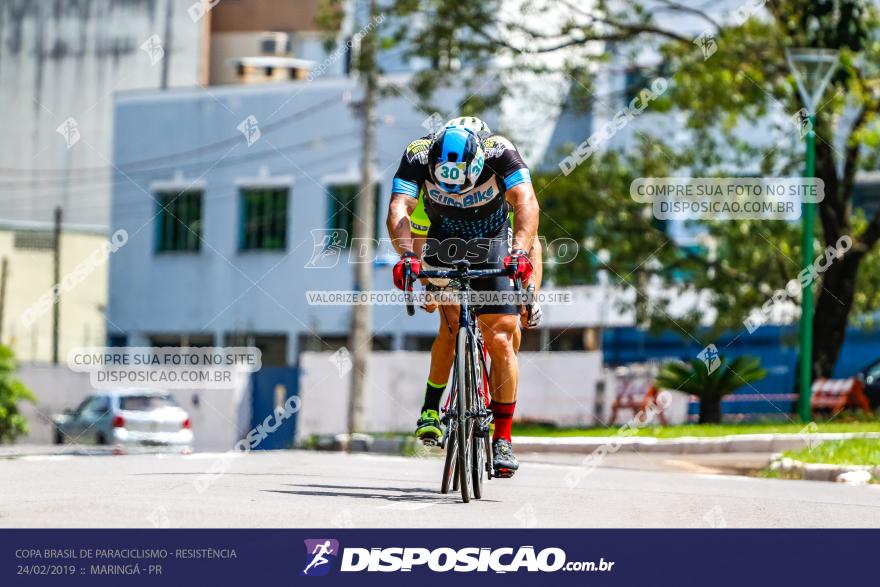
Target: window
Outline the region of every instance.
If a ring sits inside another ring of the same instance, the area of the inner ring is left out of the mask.
[[[54,233],[49,231],[14,231],[14,248],[19,249],[42,250],[53,250],[55,243]]]
[[[286,334],[275,334],[244,332],[227,332],[224,337],[224,344],[228,347],[257,347],[261,352],[261,363],[263,367],[288,366],[287,352],[288,348],[288,338]]]
[[[156,200],[159,208],[157,219],[157,252],[198,252],[201,247],[202,223],[202,191],[189,191],[187,192],[161,192],[157,194]]]
[[[170,407],[176,407],[178,404],[171,395],[132,395],[120,397],[120,410],[131,411],[147,411]]]
[[[286,246],[287,224],[288,192],[287,188],[248,188],[242,190],[241,207],[241,217],[240,250],[283,250]]]
[[[329,198],[329,229],[334,230],[345,230],[347,235],[346,248],[350,245],[353,234],[353,222],[356,205],[356,197],[360,189],[360,185],[350,184],[341,184],[328,186]],[[379,196],[381,192],[381,186],[376,182],[375,187],[374,202],[376,213],[374,229],[374,238],[379,239],[381,223],[380,221]]]
[[[880,382],[880,362],[877,362],[867,369],[866,377],[865,377],[867,385],[872,385]]]
[[[627,105],[644,89],[649,85],[650,81],[648,69],[640,67],[631,67],[626,70],[624,85],[624,100]]]
[[[157,347],[209,347],[214,346],[214,336],[211,334],[197,333],[183,333],[179,334],[155,334],[149,336],[150,346]]]
[[[319,333],[313,332],[301,333],[298,338],[298,347],[301,352],[305,351],[322,352],[334,352],[340,349],[348,347],[350,340],[348,334]],[[389,334],[375,334],[372,338],[372,351],[390,351],[393,347],[393,337]]]
[[[101,416],[110,411],[111,407],[109,398],[105,396],[93,396],[88,402],[78,408],[77,413],[81,415],[84,414],[91,414],[97,416]]]
[[[633,99],[638,96],[641,91],[645,89],[650,89],[653,82],[656,78],[661,77],[669,78],[671,74],[670,68],[668,63],[664,61],[650,67],[631,66],[625,71],[624,92],[624,101],[626,105],[630,104]]]

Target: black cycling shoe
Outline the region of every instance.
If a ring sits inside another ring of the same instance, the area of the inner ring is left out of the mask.
[[[513,453],[511,442],[500,438],[493,441],[493,467],[495,476],[501,478],[511,478],[518,468],[518,461]]]

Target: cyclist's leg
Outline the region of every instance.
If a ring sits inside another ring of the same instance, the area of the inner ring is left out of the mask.
[[[420,417],[417,423],[416,436],[423,438],[439,438],[441,434],[439,414],[440,405],[455,355],[455,333],[457,329],[458,313],[458,306],[440,305],[439,310],[440,317],[438,333],[432,344],[431,351],[431,360]]]
[[[449,374],[451,370],[455,352],[455,333],[457,329],[458,313],[458,307],[449,305],[439,305],[440,316],[438,333],[432,344],[430,365],[420,417],[417,423],[416,435],[422,438],[438,438],[441,434],[439,416],[440,403],[447,384]],[[414,229],[414,249],[421,254],[426,240],[426,234],[418,234]],[[429,312],[433,312],[438,306],[429,303],[426,308]]]
[[[493,467],[498,477],[510,477],[518,468],[518,463],[513,453],[510,439],[511,425],[517,399],[518,366],[516,350],[519,344],[520,326],[520,313],[518,305],[512,300],[500,300],[497,304],[475,305],[475,311],[491,362],[489,383],[492,399],[490,405],[495,426],[493,437]],[[510,228],[508,224],[490,241],[488,266],[500,267],[502,260],[509,250]],[[473,280],[472,285],[475,291],[513,294],[514,287],[507,275],[493,278]]]
[[[518,378],[518,361],[514,346],[519,327],[517,314],[481,314],[479,320],[487,350],[492,360],[489,376],[492,399],[490,406],[494,422],[493,445],[493,467],[497,477],[510,477],[518,468],[518,462],[513,453],[511,442],[511,427],[516,405]]]
[[[442,305],[439,307],[440,319],[439,329],[431,348],[431,359],[428,378],[429,388],[433,384],[440,388],[439,393],[430,402],[426,393],[426,404],[423,409],[430,409],[439,410],[439,403],[454,361],[458,315],[459,311],[458,306]]]
[[[504,403],[511,403],[516,401],[518,374],[518,363],[514,345],[514,341],[518,327],[516,316],[507,314],[482,314],[478,317],[486,348],[491,360],[491,366],[489,376],[492,399]]]

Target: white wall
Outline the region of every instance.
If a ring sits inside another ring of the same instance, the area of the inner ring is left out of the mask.
[[[524,352],[520,354],[521,379],[516,418],[520,419],[550,421],[567,426],[601,424],[610,412],[613,394],[597,395],[597,383],[605,378],[599,352],[560,352],[556,353]],[[367,386],[366,415],[367,432],[408,431],[413,428],[421,406],[431,354],[424,352],[373,352],[370,357]],[[301,355],[300,392],[302,406],[297,425],[297,441],[314,435],[346,432],[350,377],[348,373],[340,373],[332,359],[332,353],[305,352]]]
[[[172,391],[173,395],[190,416],[195,439],[194,446],[195,451],[223,451],[231,449],[247,430],[250,422],[250,396],[245,379],[229,389],[192,391]],[[94,391],[90,383],[88,374],[72,372],[64,366],[42,365],[22,365],[18,375],[37,397],[38,401],[36,406],[25,402],[21,404],[22,410],[30,425],[30,433],[18,442],[22,444],[49,444],[53,442],[53,428],[50,417],[67,409],[76,408],[82,400]],[[193,399],[196,392],[199,396],[199,407],[194,406]]]
[[[548,422],[565,427],[610,425],[611,410],[619,381],[612,370],[603,369],[601,352],[520,352],[520,382],[515,420]],[[366,432],[408,432],[413,429],[421,406],[430,359],[429,352],[371,352],[367,382],[366,415]],[[298,415],[296,434],[297,443],[315,434],[334,434],[347,432],[350,373],[340,372],[333,360],[333,353],[306,352],[301,355],[300,382],[301,411]],[[688,395],[675,392],[666,413],[669,425],[687,422]],[[628,410],[621,410],[616,425],[620,426],[632,420],[634,414]]]

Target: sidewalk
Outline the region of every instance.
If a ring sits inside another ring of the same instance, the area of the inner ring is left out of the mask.
[[[613,451],[677,454],[733,453],[776,453],[788,450],[798,450],[823,441],[856,438],[880,438],[880,432],[868,433],[823,433],[801,434],[749,434],[714,437],[685,437],[666,439],[660,439],[652,437],[635,437],[619,436],[595,437],[513,437],[513,444],[518,452],[546,452],[588,454],[602,447],[615,447]]]

